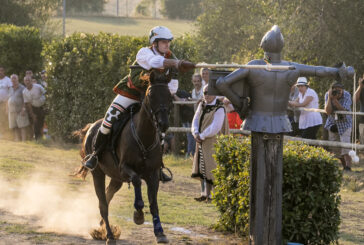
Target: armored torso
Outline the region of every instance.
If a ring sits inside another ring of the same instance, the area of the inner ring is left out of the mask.
[[[246,80],[250,87],[251,111],[244,124],[244,129],[257,132],[278,133],[291,131],[291,126],[287,116],[287,108],[290,90],[291,86],[295,83],[299,75],[297,71],[293,70],[285,71],[276,71],[256,70],[250,69]],[[267,63],[263,60],[254,60],[248,63],[250,65],[264,65]],[[291,65],[291,63],[286,61],[282,61],[279,63],[274,63],[274,65]]]

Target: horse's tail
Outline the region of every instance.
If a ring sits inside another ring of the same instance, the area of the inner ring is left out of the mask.
[[[82,165],[87,154],[86,153],[86,141],[88,136],[86,136],[90,128],[93,124],[92,123],[88,123],[84,128],[73,132],[72,135],[72,136],[77,137],[81,140],[82,140],[82,145],[80,151],[80,155],[82,159],[81,164],[81,166],[72,174],[70,175],[79,178],[85,179],[88,173],[88,169]]]

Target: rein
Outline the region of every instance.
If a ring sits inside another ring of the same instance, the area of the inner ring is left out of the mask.
[[[144,101],[149,98],[148,95],[147,95],[142,103],[142,107],[148,115],[148,118],[151,122],[153,126],[156,131],[155,138],[154,142],[150,146],[146,148],[142,142],[136,131],[136,129],[135,125],[133,121],[133,112],[131,109],[131,121],[130,125],[132,134],[138,146],[142,153],[144,161],[148,158],[148,154],[158,146],[160,142],[160,137],[161,133],[158,126],[157,120],[155,115],[160,111],[166,109],[166,106],[162,105],[155,111],[150,107],[150,103],[148,103],[149,105],[149,109],[146,102]],[[169,86],[165,84],[155,84],[150,86],[148,89],[152,89],[150,88],[160,86]]]

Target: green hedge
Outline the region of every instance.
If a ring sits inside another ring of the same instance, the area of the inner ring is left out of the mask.
[[[141,47],[149,45],[146,37],[132,37],[101,33],[97,35],[91,34],[76,33],[64,39],[54,40],[49,44],[44,47],[43,55],[45,56],[46,69],[48,73],[48,102],[49,107],[48,124],[50,131],[56,138],[60,138],[64,140],[69,140],[72,131],[76,130],[82,127],[86,124],[104,116],[107,108],[115,96],[112,89],[117,82],[129,72],[128,66],[132,64],[135,58],[137,52]],[[178,58],[194,60],[197,53],[192,37],[188,37],[177,38],[172,44],[171,48]],[[179,77],[181,87],[185,88],[193,86],[190,81],[191,73]]]
[[[283,234],[285,241],[292,241],[304,244],[328,244],[337,242],[340,222],[340,215],[339,210],[340,198],[339,193],[342,180],[342,175],[337,160],[329,153],[320,147],[313,147],[297,142],[290,142],[285,145],[283,155]],[[237,233],[242,236],[246,236],[249,232],[249,181],[250,147],[250,138],[245,138],[225,136],[220,138],[216,146],[216,159],[218,166],[215,171],[216,183],[214,202],[220,212],[220,216],[217,227]]]
[[[42,67],[42,59],[41,55],[42,49],[42,41],[39,30],[33,27],[20,27],[12,25],[8,25],[2,24],[0,27],[0,65],[5,66],[7,75],[13,74],[14,73],[23,76],[25,72],[25,70],[30,69],[35,73],[40,71]]]

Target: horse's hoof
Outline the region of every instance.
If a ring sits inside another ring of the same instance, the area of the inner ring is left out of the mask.
[[[157,243],[169,243],[169,241],[165,235],[164,234],[160,234],[156,236]]]
[[[135,224],[140,225],[142,225],[144,222],[144,212],[141,210],[135,210],[134,213],[133,219]]]
[[[116,240],[114,239],[107,239],[106,241],[106,245],[116,245]]]

